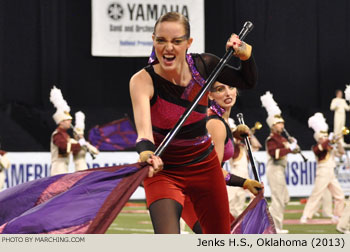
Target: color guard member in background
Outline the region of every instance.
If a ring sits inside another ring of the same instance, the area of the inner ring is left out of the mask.
[[[240,138],[234,138],[234,153],[232,157],[228,160],[230,172],[231,173],[244,178],[249,178],[248,166],[249,162],[248,154],[245,145]],[[227,186],[229,201],[229,205],[231,214],[236,218],[244,211],[245,207],[245,203],[247,195],[249,195],[245,189],[240,187],[233,187]],[[259,141],[254,135],[255,132],[254,127],[250,131],[249,135],[252,151],[258,151],[262,147]],[[237,128],[233,118],[229,118],[228,122],[232,132]]]
[[[230,113],[232,106],[236,103],[237,88],[229,86],[219,82],[215,82],[209,92],[209,98],[211,105],[208,111],[207,128],[208,132],[212,138],[215,150],[219,160],[222,165],[234,155],[234,138],[241,140],[243,135],[249,135],[249,128],[245,125],[241,124],[236,127],[232,131],[228,123]],[[257,194],[258,192],[257,188],[262,188],[262,185],[257,181],[249,179],[249,177],[241,177],[236,174],[227,172],[226,170],[222,168],[222,172],[226,182],[226,188],[237,187],[250,190],[253,194]],[[201,227],[193,207],[193,204],[188,196],[186,197],[182,215],[183,218],[191,229],[196,233],[202,233]],[[231,182],[238,179],[242,183]],[[235,219],[232,217],[231,222]],[[227,197],[223,200],[227,201]]]

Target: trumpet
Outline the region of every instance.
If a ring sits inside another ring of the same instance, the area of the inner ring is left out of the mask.
[[[256,121],[254,125],[250,130],[252,134],[254,134],[256,130],[260,130],[262,128],[262,124],[258,121],[257,122]]]
[[[348,135],[350,132],[349,127],[348,129],[345,125],[344,127],[343,125],[342,130],[340,133],[334,135],[333,138],[329,141],[333,144],[339,141],[344,135]]]
[[[283,131],[286,135],[289,143],[290,142],[292,141],[289,139],[293,138],[291,136],[285,128],[283,128]],[[299,153],[303,159],[304,162],[307,162],[308,160],[302,153],[300,149],[299,150],[297,153]]]

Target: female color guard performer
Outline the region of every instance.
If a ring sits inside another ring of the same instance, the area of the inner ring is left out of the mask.
[[[238,125],[232,132],[228,123],[231,110],[236,101],[237,92],[237,88],[223,84],[219,82],[215,82],[209,92],[209,98],[211,102],[211,105],[208,111],[207,129],[213,141],[216,152],[220,162],[222,165],[234,155],[234,139],[242,139],[240,135],[249,134],[250,129],[245,125]],[[263,186],[258,182],[250,179],[242,178],[228,172],[224,169],[222,169],[223,174],[227,186],[238,186],[249,190],[254,194],[258,193],[256,187],[260,188]],[[182,217],[191,229],[196,233],[202,233],[200,225],[196,216],[191,201],[187,196],[185,202]],[[230,222],[231,224],[234,219],[232,215]]]
[[[219,62],[219,58],[210,54],[186,54],[193,40],[190,36],[190,28],[188,20],[181,14],[174,12],[169,12],[160,17],[155,25],[153,39],[154,52],[151,56],[150,64],[135,74],[130,81],[130,91],[138,137],[136,148],[140,155],[140,161],[146,161],[152,165],[149,172],[149,177],[144,180],[147,203],[155,233],[179,233],[179,221],[186,196],[190,198],[204,233],[230,233],[230,218],[225,181],[222,174],[221,166],[206,129],[208,94],[204,95],[200,102],[184,124],[176,137],[169,145],[161,158],[151,154],[174,125],[204,84],[205,80]],[[241,59],[241,67],[237,69],[226,65],[218,78],[220,82],[243,89],[253,88],[256,83],[257,74],[254,59],[251,54],[252,47],[240,41],[237,35],[232,34],[225,47],[233,47],[236,56]]]

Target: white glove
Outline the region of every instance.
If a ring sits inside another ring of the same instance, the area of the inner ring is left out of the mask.
[[[86,146],[87,143],[85,139],[86,138],[81,138],[78,140],[78,144],[79,142],[80,146],[84,147],[82,146]]]
[[[293,141],[292,143],[291,141],[289,148],[290,146],[291,151],[294,151],[298,146],[297,145],[297,141]]]
[[[331,132],[328,137],[328,140],[331,141],[332,141],[334,137],[334,133],[332,132]]]

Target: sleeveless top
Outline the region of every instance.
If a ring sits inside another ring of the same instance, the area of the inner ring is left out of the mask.
[[[223,157],[222,164],[233,156],[234,152],[234,147],[233,136],[231,130],[229,126],[223,118],[219,115],[215,113],[208,116],[208,121],[211,119],[217,119],[223,122],[225,126],[226,132],[225,144],[224,149],[224,153]],[[210,109],[210,112],[214,110]]]
[[[204,78],[200,75],[195,66],[191,55],[187,53],[186,58],[192,74],[192,78],[187,87],[177,86],[155,73],[152,65],[148,65],[145,69],[150,75],[152,79],[154,87],[154,94],[151,100],[151,119],[153,131],[155,137],[156,145],[160,144],[159,143],[174,126],[200,90],[205,82]],[[206,121],[208,101],[208,92],[202,98],[197,106],[187,119],[179,131],[174,140],[171,144],[183,146],[186,145],[195,145],[209,139],[206,128]]]
[[[186,87],[178,86],[160,76],[155,72],[152,63],[144,68],[148,73],[152,79],[154,90],[154,94],[150,101],[151,109],[151,120],[154,140],[157,147],[178,121],[184,112],[199,92],[205,83],[205,80],[214,69],[219,60],[215,55],[207,54],[187,54],[186,59],[192,75],[192,78]],[[187,165],[199,162],[209,155],[213,147],[206,128],[208,100],[208,93],[207,91],[193,111],[182,126],[177,134],[167,147],[162,156],[165,168],[175,166]],[[227,65],[218,77],[220,82],[235,86],[239,88],[246,89],[252,88],[256,83],[256,71],[254,58],[252,56],[250,59],[241,63],[241,67],[237,69]]]

